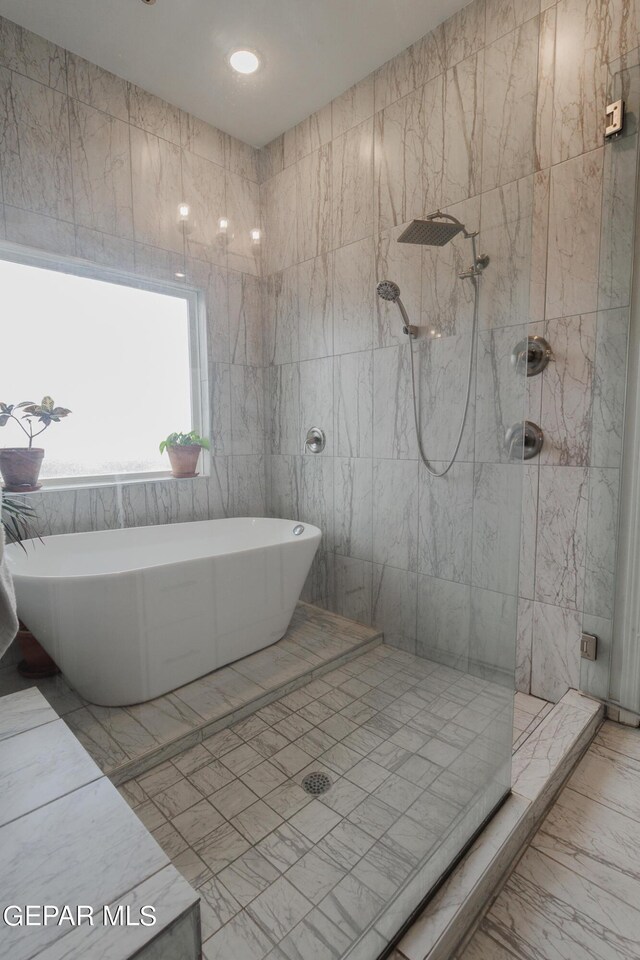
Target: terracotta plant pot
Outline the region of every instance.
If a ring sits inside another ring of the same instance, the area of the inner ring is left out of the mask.
[[[178,445],[168,445],[167,448],[172,470],[172,474],[174,478],[188,478],[197,476],[196,468],[199,456],[202,448],[198,444]]]
[[[17,637],[23,659],[17,665],[18,672],[24,677],[30,679],[39,679],[60,673],[59,668],[33,635],[24,624],[20,623],[20,627]]]
[[[0,448],[0,469],[4,482],[4,490],[8,492],[31,492],[39,489],[41,485],[38,480],[44,453],[44,448]]]

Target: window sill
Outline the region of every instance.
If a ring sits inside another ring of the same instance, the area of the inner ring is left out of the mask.
[[[132,475],[119,477],[97,478],[77,478],[77,480],[43,480],[40,489],[15,495],[29,496],[31,492],[37,494],[75,491],[88,489],[107,488],[153,484],[170,480],[191,482],[208,478],[208,472],[201,472],[196,477],[174,478],[170,472],[145,475]]]

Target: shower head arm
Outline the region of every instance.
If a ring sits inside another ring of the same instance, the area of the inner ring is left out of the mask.
[[[461,221],[454,216],[437,210],[436,212],[426,216],[424,220],[431,221],[439,219],[447,220],[459,226],[465,239],[472,239],[478,235],[478,231],[474,232],[469,232]]]

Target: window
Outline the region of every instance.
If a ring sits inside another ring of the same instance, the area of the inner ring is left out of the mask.
[[[0,379],[0,400],[6,403],[39,402],[45,394],[73,412],[67,419],[53,425],[33,443],[46,449],[41,472],[42,480],[71,483],[164,475],[169,471],[167,456],[159,454],[159,442],[171,432],[195,430],[207,435],[201,414],[200,386],[207,373],[201,371],[201,355],[206,355],[198,317],[198,294],[175,285],[144,281],[84,265],[36,256],[32,258],[0,259],[0,350],[3,358]],[[16,423],[10,422],[0,429],[0,447],[26,445],[26,438]]]

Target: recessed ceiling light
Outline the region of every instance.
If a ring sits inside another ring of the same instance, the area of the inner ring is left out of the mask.
[[[230,65],[236,72],[247,75],[255,72],[260,67],[260,60],[256,53],[246,49],[240,49],[235,51],[230,55],[229,60]]]

